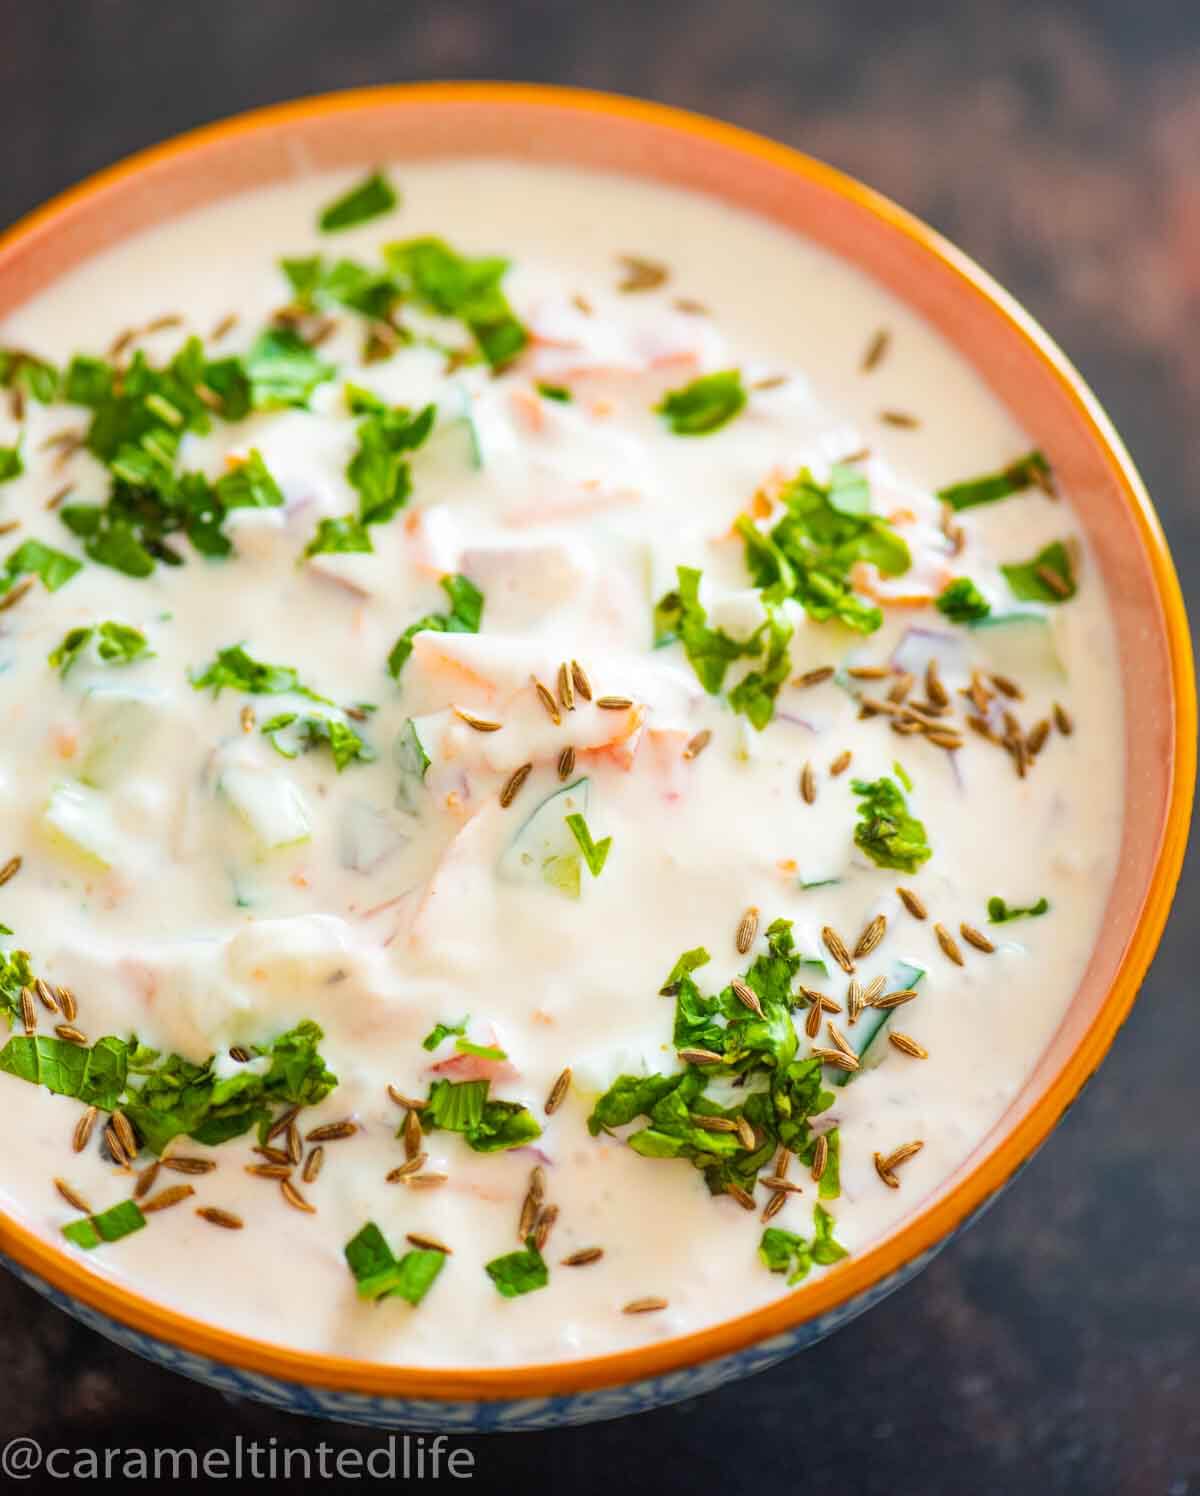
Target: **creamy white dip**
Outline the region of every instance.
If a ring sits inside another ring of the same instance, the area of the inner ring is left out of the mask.
[[[788,1291],[757,1257],[770,1188],[756,1188],[753,1212],[711,1191],[688,1160],[643,1157],[621,1140],[639,1124],[592,1136],[586,1122],[598,1097],[622,1074],[676,1073],[672,998],[658,993],[682,952],[707,947],[698,987],[712,995],[764,951],[768,923],[788,919],[805,965],[792,982],[827,994],[850,1046],[875,1009],[849,1023],[848,980],[821,939],[827,926],[851,947],[879,914],[887,930],[854,977],[917,991],[888,1020],[926,1059],[878,1037],[812,1128],[839,1128],[840,1196],[823,1200],[849,1253],[878,1242],[943,1186],[1004,1112],[1062,1018],[1092,946],[1114,866],[1122,815],[1121,701],[1106,599],[1069,504],[1034,487],[945,519],[936,489],[1007,467],[1030,445],[962,360],[882,290],[819,250],[716,201],[618,178],[492,163],[397,166],[398,209],[333,237],[316,231],[317,212],[351,183],[322,176],[228,201],[101,254],[0,324],[0,342],[63,365],[165,315],[183,319],[133,342],[158,367],[195,333],[212,358],[244,353],[290,295],[277,259],[321,253],[377,265],[384,242],[438,235],[463,254],[509,257],[502,289],[533,341],[499,376],[420,340],[363,366],[363,318],[338,306],[318,356],[338,368],[303,408],[267,411],[184,438],[177,467],[216,478],[257,449],[285,503],[229,513],[230,557],[210,560],[173,538],[183,562],[138,579],[91,560],[48,502],[104,504],[111,478],[94,456],[46,444],[57,432],[87,430],[88,410],[26,399],[23,417],[0,405],[0,446],[20,444],[25,472],[0,486],[1,560],[33,537],[85,564],[53,593],[38,581],[0,615],[0,860],[22,859],[0,894],[0,917],[40,978],[75,993],[81,1036],[130,1038],[229,1075],[269,1063],[232,1057],[311,1019],[337,1087],[299,1117],[300,1131],[350,1118],[355,1134],[327,1142],[318,1178],[291,1177],[313,1214],[287,1203],[249,1132],[211,1148],[179,1136],[166,1151],[215,1162],[205,1175],[160,1171],[150,1191],[190,1183],[194,1195],[85,1255],[89,1267],[190,1315],[297,1348],[424,1365],[516,1364],[601,1353],[708,1326]],[[720,694],[707,694],[680,643],[654,649],[653,611],[683,565],[701,569],[709,625],[744,640],[764,619],[733,521],[747,512],[769,530],[789,479],[849,458],[912,555],[909,571],[880,585],[883,626],[864,634],[780,605],[791,634],[789,675],[761,732],[728,705],[729,688],[763,659],[732,662]],[[10,1145],[0,1158],[4,1208],[52,1241],[78,1214],[55,1189],[59,1177],[98,1213],[131,1196],[136,1177],[101,1150],[102,1116],[83,1152],[71,1150],[81,1102],[0,1073]],[[372,553],[303,555],[321,520],[354,513],[360,500],[345,471],[360,442],[345,383],[412,410],[436,405],[434,433],[408,454],[412,497],[371,530]],[[425,1186],[386,1178],[405,1162],[400,1095],[489,1074],[492,1098],[525,1104],[542,1128],[534,1148],[480,1153],[448,1129],[423,1136]],[[400,1256],[408,1233],[440,1239],[453,1253],[422,1303],[359,1300],[343,1247],[370,1220]],[[914,873],[876,866],[853,841],[861,804],[851,782],[897,775],[933,855]],[[517,1249],[521,1205],[539,1158],[557,1218],[543,1248],[549,1284],[512,1299],[499,1295],[483,1264]],[[364,721],[303,697],[195,689],[190,680],[235,644],[341,706],[373,704]],[[655,406],[701,374],[738,369],[747,405],[709,435],[679,436]],[[926,659],[937,659],[960,749],[860,712],[912,669],[911,701],[925,701]],[[280,712],[334,717],[376,754],[337,771],[327,742],[287,759],[260,729]],[[1017,601],[999,568],[1067,539],[1078,594],[1057,606]],[[397,638],[426,613],[448,613],[445,574],[464,575],[484,597],[481,632],[421,632],[396,681],[386,667]],[[153,656],[106,663],[91,640],[64,675],[46,660],[70,630],[113,620],[141,631]],[[596,696],[628,697],[631,707],[547,711],[534,692],[577,659]],[[966,576],[992,603],[992,626],[970,628],[920,604]],[[774,1227],[811,1239],[818,1185],[795,1159]],[[572,809],[610,852],[593,877],[563,820]],[[983,671],[992,741],[965,726],[971,670]],[[556,764],[569,744],[586,787],[526,824],[562,786]],[[1026,737],[1046,718],[1053,725],[1021,778],[1004,709]],[[401,307],[402,323],[469,349],[462,326]],[[631,253],[666,267],[664,283],[622,292]],[[432,762],[423,778],[402,755],[410,718]],[[873,1160],[919,1139],[889,1188]],[[1048,913],[989,924],[992,896]],[[734,935],[746,910],[758,910],[758,934],[743,956]],[[809,1037],[797,995],[798,1058],[837,1041]],[[427,1052],[421,1040],[470,1013],[468,1027]],[[573,1081],[553,1116],[543,1106],[564,1066]],[[457,1053],[456,1038],[506,1054],[502,1063]],[[846,668],[898,663],[885,680],[853,678]],[[500,791],[524,763],[533,769],[507,807]],[[862,357],[881,327],[890,341],[869,372]],[[223,1230],[195,1212],[213,1206],[242,1220]],[[623,1306],[650,1295],[667,1307],[634,1316]],[[819,685],[789,683],[827,665],[839,673]],[[909,913],[896,888],[913,890],[929,917]],[[65,1020],[37,1004],[39,1036]],[[582,1267],[561,1260],[593,1246],[604,1255]],[[938,944],[937,922],[960,950],[960,966]],[[1013,678],[1023,698],[997,691],[991,674]],[[453,709],[501,726],[479,732]]]

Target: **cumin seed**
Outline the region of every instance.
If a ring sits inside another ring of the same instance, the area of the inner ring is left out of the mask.
[[[921,424],[919,418],[909,412],[893,409],[886,409],[879,412],[880,421],[894,428],[911,430],[918,428]]]
[[[827,1024],[827,1031],[834,1046],[844,1054],[857,1060],[858,1056],[848,1041],[831,1020]]]
[[[791,1151],[782,1144],[777,1151],[773,1164],[774,1174],[778,1179],[786,1179],[792,1156]]]
[[[677,1051],[678,1057],[687,1063],[698,1064],[719,1063],[723,1061],[723,1056],[712,1050],[688,1047]]]
[[[1069,598],[1071,594],[1071,584],[1055,570],[1045,565],[1039,565],[1035,570],[1035,575],[1052,591],[1060,598]]]
[[[993,672],[989,674],[991,682],[1002,694],[1011,699],[1024,700],[1024,693],[1020,686],[1008,676]]]
[[[413,1158],[389,1172],[386,1177],[387,1182],[396,1182],[409,1177],[420,1172],[428,1160],[426,1153],[419,1153]]]
[[[321,1125],[308,1131],[304,1136],[304,1142],[315,1143],[344,1139],[354,1135],[359,1131],[358,1125],[349,1119],[346,1119]]]
[[[852,754],[850,750],[845,750],[840,754],[830,763],[829,770],[831,777],[837,777],[849,767],[852,759]]]
[[[860,364],[860,372],[865,373],[871,372],[878,367],[885,357],[889,349],[891,341],[891,332],[886,328],[880,328],[873,335],[863,354]]]
[[[813,1159],[811,1167],[811,1178],[818,1183],[824,1175],[828,1163],[829,1147],[827,1135],[823,1133],[818,1135],[815,1141]]]
[[[795,687],[806,688],[820,684],[832,678],[836,672],[833,666],[826,665],[809,670],[795,679],[792,683]]]
[[[243,1228],[244,1223],[240,1217],[232,1213],[217,1207],[198,1207],[196,1214],[211,1224],[229,1230],[238,1230]]]
[[[210,341],[215,342],[222,340],[238,323],[238,314],[231,312],[219,320],[210,333]]]
[[[836,1068],[852,1072],[860,1069],[860,1063],[856,1056],[835,1048],[813,1047],[812,1055],[818,1058],[824,1063]]]
[[[709,308],[703,303],[695,299],[684,297],[674,298],[673,304],[675,309],[687,315],[708,315]]]
[[[726,1182],[725,1192],[747,1211],[756,1210],[755,1202],[751,1194],[733,1180]]]
[[[303,1151],[301,1136],[297,1122],[294,1118],[286,1130],[286,1150],[290,1161],[293,1165],[297,1165],[301,1162]]]
[[[195,1194],[194,1186],[189,1185],[173,1185],[163,1189],[151,1197],[142,1201],[140,1208],[144,1214],[154,1213],[172,1207]]]
[[[310,1151],[305,1161],[301,1175],[303,1182],[311,1184],[317,1179],[323,1166],[324,1156],[324,1150],[323,1146],[317,1146]]]
[[[563,710],[570,712],[575,710],[575,698],[573,682],[569,665],[566,661],[559,665],[557,681],[559,701]]]
[[[812,1003],[806,1017],[804,1028],[807,1037],[814,1040],[819,1032],[823,1014],[823,1008],[821,1002]]]
[[[893,1030],[889,1030],[888,1037],[891,1044],[900,1052],[910,1057],[918,1059],[928,1059],[928,1052],[916,1041],[906,1034]]]
[[[950,961],[959,966],[964,966],[964,960],[958,944],[941,923],[936,923],[933,928],[938,943],[942,951]]]
[[[847,675],[853,679],[872,680],[879,680],[887,678],[890,673],[889,667],[880,665],[862,665],[847,668]]]
[[[1055,724],[1060,734],[1064,736],[1070,736],[1074,729],[1074,723],[1069,713],[1060,703],[1056,702],[1053,705],[1053,715]]]
[[[577,660],[571,659],[571,673],[575,690],[584,700],[592,701],[592,689],[590,681],[584,669]]]
[[[799,1194],[804,1192],[802,1186],[776,1173],[769,1175],[760,1176],[759,1181],[763,1186],[773,1191],[779,1191]]]
[[[5,595],[0,598],[0,612],[5,612],[17,605],[21,599],[27,595],[33,586],[33,578],[26,576],[9,589]]]
[[[27,1035],[32,1034],[36,1031],[37,1023],[37,1015],[32,990],[28,987],[23,987],[20,993],[23,1027]]]
[[[895,891],[908,912],[916,919],[924,921],[927,917],[927,909],[917,894],[913,891],[904,887],[897,887]]]
[[[245,1166],[245,1172],[253,1176],[276,1180],[289,1179],[294,1167],[288,1162],[286,1163],[270,1163],[249,1165]]]
[[[562,1259],[560,1265],[571,1267],[576,1267],[590,1264],[600,1259],[603,1255],[603,1249],[599,1247],[589,1247],[577,1251]]]
[[[559,1206],[550,1203],[540,1210],[533,1233],[535,1251],[541,1252],[545,1246],[552,1228],[559,1216]]]
[[[625,1314],[639,1314],[659,1311],[668,1308],[668,1301],[664,1298],[653,1296],[647,1296],[627,1302],[622,1309]]]
[[[960,734],[948,731],[926,729],[926,737],[928,741],[941,748],[948,751],[955,751],[962,748],[964,740]]]
[[[882,1160],[884,1168],[891,1172],[921,1151],[924,1146],[923,1140],[915,1140],[900,1146]]]
[[[546,1115],[553,1115],[559,1108],[564,1100],[570,1086],[572,1077],[572,1071],[570,1067],[565,1067],[555,1079],[543,1108]]]
[[[84,1197],[80,1194],[64,1179],[56,1177],[53,1182],[58,1193],[67,1203],[84,1214],[89,1216],[93,1214],[91,1206]]]
[[[73,1152],[82,1152],[90,1141],[98,1114],[98,1109],[94,1106],[89,1106],[87,1110],[77,1123],[74,1130],[72,1142]]]
[[[422,1130],[419,1116],[416,1111],[410,1109],[405,1116],[402,1129],[402,1137],[406,1158],[411,1159],[418,1155],[421,1148]]]
[[[398,1091],[393,1085],[389,1084],[387,1090],[391,1099],[400,1106],[411,1111],[421,1111],[427,1104],[425,1099],[417,1098],[411,1098]]]
[[[879,1177],[890,1189],[900,1189],[900,1180],[887,1168],[882,1155],[877,1151],[873,1154],[874,1166]]]
[[[575,768],[576,760],[576,751],[573,745],[567,745],[559,754],[556,767],[559,781],[564,782],[569,779]]]
[[[822,939],[830,954],[843,971],[849,974],[853,974],[855,970],[854,962],[844,942],[838,933],[827,925],[822,928]]]
[[[437,1251],[447,1255],[452,1255],[452,1249],[438,1238],[416,1232],[410,1232],[405,1234],[408,1242],[419,1249]]]
[[[61,984],[56,987],[54,995],[59,1009],[68,1022],[73,1022],[78,1015],[78,1005],[72,990]]]
[[[279,1180],[280,1193],[287,1204],[298,1211],[311,1214],[316,1213],[316,1209],[300,1192],[289,1178]]]
[[[623,254],[618,256],[618,260],[625,270],[625,277],[618,283],[617,290],[623,293],[634,293],[655,289],[664,284],[668,278],[668,269],[659,262],[634,255]]]
[[[864,1003],[862,985],[856,978],[852,978],[849,983],[847,993],[847,1008],[848,1022],[853,1026],[862,1010]]]
[[[1043,718],[1031,729],[1026,740],[1026,750],[1029,758],[1035,758],[1044,746],[1051,730],[1051,724],[1049,718]]]
[[[501,790],[499,801],[502,808],[510,806],[532,771],[533,766],[530,761],[513,771]]]
[[[273,1163],[291,1166],[289,1156],[285,1151],[266,1145],[255,1145],[251,1151]]]
[[[136,1201],[146,1195],[156,1182],[160,1169],[159,1161],[155,1160],[139,1172],[133,1193],[133,1197]]]
[[[449,1176],[444,1173],[415,1173],[407,1176],[406,1181],[411,1188],[422,1189],[439,1187],[447,1182]]]
[[[66,1041],[86,1048],[89,1042],[85,1034],[75,1027],[69,1024],[61,1024],[56,1026],[55,1033],[58,1037]]]
[[[242,733],[248,734],[254,731],[256,724],[256,715],[253,707],[247,704],[241,708],[240,717],[240,722]]]
[[[801,773],[799,784],[801,796],[805,802],[810,805],[814,803],[817,796],[817,785],[813,768],[810,761],[805,763]]]
[[[490,733],[501,729],[502,724],[478,717],[466,710],[455,705],[451,709],[457,717],[467,725],[476,731]],[[539,691],[549,696],[544,687],[539,685]]]
[[[960,924],[960,933],[963,939],[980,951],[986,954],[994,953],[996,947],[985,934],[974,927],[964,922]]]
[[[886,981],[884,975],[877,975],[867,986],[863,993],[863,1007],[873,1004],[886,987]]]
[[[788,1191],[778,1190],[771,1195],[761,1214],[761,1219],[764,1223],[770,1220],[781,1210],[787,1199]]]
[[[871,999],[867,1005],[873,1006],[877,1009],[890,1010],[913,1000],[919,995],[914,988],[897,990]]]
[[[299,1106],[292,1106],[281,1113],[274,1120],[267,1131],[264,1142],[271,1143],[274,1138],[285,1132],[292,1123],[300,1110]]]
[[[552,692],[541,681],[534,677],[533,682],[537,696],[555,726],[560,726],[562,722],[562,716],[557,702]]]
[[[875,950],[882,940],[886,932],[887,924],[886,915],[881,913],[871,920],[860,935],[853,952],[854,959],[865,957]]]
[[[693,760],[707,747],[713,737],[710,729],[702,729],[691,738],[685,748],[683,754],[684,760]]]
[[[20,871],[22,864],[22,859],[20,855],[14,855],[0,869],[0,887],[6,884]]]
[[[596,699],[595,704],[597,708],[605,710],[627,710],[633,706],[633,700],[627,696],[615,695],[606,695]]]
[[[760,1018],[765,1016],[760,1000],[751,988],[739,977],[734,977],[730,985],[735,995],[743,1005]]]
[[[111,1115],[111,1124],[119,1139],[122,1147],[131,1160],[136,1157],[140,1147],[138,1139],[132,1126],[122,1111],[114,1110]]]
[[[102,1137],[103,1142],[116,1166],[126,1169],[129,1167],[130,1161],[125,1152],[120,1139],[114,1128],[109,1125],[105,1127]]]
[[[743,1113],[735,1119],[735,1130],[744,1149],[751,1152],[757,1147],[757,1135],[752,1125]]]
[[[171,1171],[189,1175],[200,1175],[210,1173],[217,1168],[217,1161],[200,1157],[180,1155],[169,1155],[162,1158],[160,1162],[162,1167]]]
[[[713,1133],[733,1133],[738,1130],[736,1122],[732,1119],[719,1116],[712,1116],[704,1114],[690,1114],[689,1119],[694,1126],[701,1130]]]
[[[743,955],[748,953],[756,937],[759,923],[759,911],[757,907],[751,906],[746,909],[739,922],[735,934],[735,945],[738,953]]]

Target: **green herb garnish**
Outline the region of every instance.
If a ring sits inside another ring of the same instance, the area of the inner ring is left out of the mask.
[[[950,582],[936,600],[936,608],[952,622],[965,624],[985,618],[991,613],[991,605],[971,579],[964,577]]]
[[[932,855],[923,823],[910,814],[902,791],[895,781],[885,776],[874,781],[852,780],[851,788],[862,801],[854,834],[854,842],[878,866],[914,874]]]
[[[814,1236],[810,1241],[794,1233],[772,1227],[765,1229],[758,1251],[760,1259],[771,1272],[789,1274],[787,1282],[789,1286],[805,1279],[814,1264],[826,1266],[835,1263],[849,1254],[833,1237],[834,1221],[831,1215],[818,1204],[814,1208]]]
[[[277,714],[262,726],[261,731],[268,736],[274,749],[284,757],[292,759],[325,743],[330,747],[338,774],[353,762],[371,763],[377,755],[348,723],[321,715],[290,713]],[[282,742],[279,734],[288,734]]]
[[[12,446],[0,446],[0,484],[16,479],[25,471],[19,443]]]
[[[0,597],[8,592],[23,575],[35,575],[41,580],[47,591],[55,592],[82,569],[82,563],[36,540],[26,540],[10,554],[0,574]]]
[[[106,664],[128,664],[149,656],[150,652],[146,636],[138,629],[110,620],[97,625],[77,627],[69,631],[48,658],[48,663],[65,677],[71,668],[84,654],[90,644],[95,640],[95,653],[98,660]]]
[[[512,1252],[496,1258],[485,1264],[485,1270],[501,1295],[507,1298],[513,1298],[544,1287],[548,1284],[549,1274],[546,1262],[529,1237],[525,1249]]]
[[[202,674],[188,676],[195,689],[211,687],[215,698],[226,687],[252,694],[296,694],[325,705],[331,705],[327,698],[317,695],[302,683],[294,667],[270,664],[254,660],[240,644],[222,649]]]
[[[432,1249],[412,1249],[397,1260],[376,1224],[369,1221],[343,1249],[360,1298],[374,1300],[392,1296],[400,1297],[415,1306],[422,1301],[445,1265],[446,1253]]]
[[[437,408],[429,404],[414,416],[404,407],[390,409],[376,401],[358,427],[359,448],[347,467],[347,478],[359,494],[358,514],[322,519],[304,554],[308,556],[326,553],[373,552],[368,526],[388,522],[407,502],[412,490],[411,469],[404,455],[423,444],[433,427]],[[356,398],[355,407],[361,411],[365,406]]]
[[[401,292],[424,309],[437,315],[458,318],[468,327],[486,361],[495,369],[503,368],[527,345],[528,335],[503,294],[500,283],[510,264],[501,257],[468,258],[460,255],[438,238],[424,238],[386,245],[384,255]]]
[[[1068,553],[1062,542],[1055,541],[1046,546],[1028,562],[1002,565],[1001,569],[1015,597],[1023,601],[1035,601],[1048,604],[1059,604],[1073,597],[1077,590]]]
[[[677,569],[678,588],[661,599],[655,609],[655,646],[660,647],[676,640],[682,644],[699,680],[709,694],[719,693],[729,664],[738,658],[759,654],[762,645],[758,634],[745,641],[736,640],[722,630],[710,628],[707,621],[707,612],[700,600],[701,571],[680,565]]]
[[[452,574],[441,578],[440,585],[446,593],[451,605],[449,613],[428,613],[408,627],[395,643],[388,657],[387,668],[393,679],[398,680],[404,665],[411,654],[415,635],[422,631],[458,633],[479,633],[484,603],[483,595],[468,578],[460,574]]]
[[[705,375],[678,389],[667,393],[654,410],[664,416],[674,434],[685,436],[704,435],[716,431],[733,419],[744,408],[747,399],[739,370],[734,369]]]
[[[937,491],[937,497],[957,512],[976,506],[1001,500],[1035,486],[1052,493],[1052,476],[1050,467],[1042,452],[1034,450],[1018,459],[1000,471],[950,485]]]
[[[383,173],[376,170],[326,207],[319,216],[318,227],[324,233],[339,232],[390,212],[398,205],[397,193]]]
[[[1047,899],[1043,896],[1030,906],[1010,906],[1000,896],[993,896],[987,901],[989,923],[1003,923],[1023,917],[1037,917],[1046,914],[1050,907]]]
[[[572,391],[568,387],[542,382],[538,382],[536,386],[538,393],[545,399],[560,403],[570,403],[573,399]]]
[[[490,1082],[486,1079],[458,1082],[440,1079],[431,1084],[426,1105],[419,1114],[422,1126],[426,1133],[441,1129],[461,1133],[471,1150],[483,1153],[501,1151],[525,1145],[540,1136],[541,1128],[531,1112],[519,1103],[489,1099]]]
[[[470,1015],[465,1015],[463,1019],[455,1023],[448,1024],[444,1022],[437,1023],[422,1042],[422,1048],[429,1052],[435,1051],[447,1037],[465,1035]]]
[[[141,1229],[146,1225],[146,1219],[140,1207],[132,1200],[126,1200],[95,1215],[82,1217],[63,1226],[62,1234],[75,1245],[85,1250],[91,1250],[104,1243],[112,1242]]]
[[[598,878],[603,870],[612,844],[611,836],[603,838],[599,843],[594,842],[583,815],[578,813],[565,816],[565,821],[581,851],[593,877]]]
[[[27,351],[16,349],[0,349],[0,387],[7,389],[17,389],[42,404],[51,404],[58,394],[59,376],[57,368]]]

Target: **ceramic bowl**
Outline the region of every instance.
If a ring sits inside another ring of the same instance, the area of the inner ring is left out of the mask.
[[[350,92],[267,109],[191,133],[106,170],[33,214],[0,239],[0,317],[100,249],[219,198],[322,168],[362,168],[380,161],[489,155],[619,171],[695,189],[759,214],[850,261],[910,305],[965,355],[1050,460],[1080,511],[1113,605],[1125,702],[1128,799],[1119,867],[1100,938],[1065,1020],[1005,1116],[952,1178],[894,1235],[769,1306],[685,1336],[603,1357],[506,1369],[417,1369],[309,1354],[232,1334],[169,1310],[98,1274],[16,1221],[0,1216],[0,1246],[11,1269],[40,1293],[111,1339],[159,1363],[223,1390],[304,1413],[388,1427],[468,1431],[539,1428],[618,1416],[699,1393],[770,1365],[826,1336],[908,1280],[994,1197],[1050,1132],[1101,1060],[1133,1002],[1164,925],[1184,852],[1194,778],[1196,709],[1188,628],[1177,580],[1156,516],[1122,444],[1078,374],[1030,317],[961,253],[893,204],[812,158],[735,128],[657,105],[563,89],[450,83]]]

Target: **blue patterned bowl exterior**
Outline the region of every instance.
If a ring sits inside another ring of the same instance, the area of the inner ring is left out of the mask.
[[[604,1421],[684,1400],[761,1371],[816,1343],[867,1310],[915,1276],[942,1248],[944,1241],[860,1295],[826,1314],[740,1352],[647,1380],[560,1396],[467,1402],[382,1397],[311,1386],[262,1375],[195,1354],[127,1326],[64,1293],[7,1257],[0,1256],[0,1263],[53,1304],[108,1339],[154,1363],[233,1396],[249,1398],[289,1412],[396,1431],[476,1433],[535,1430]]]

